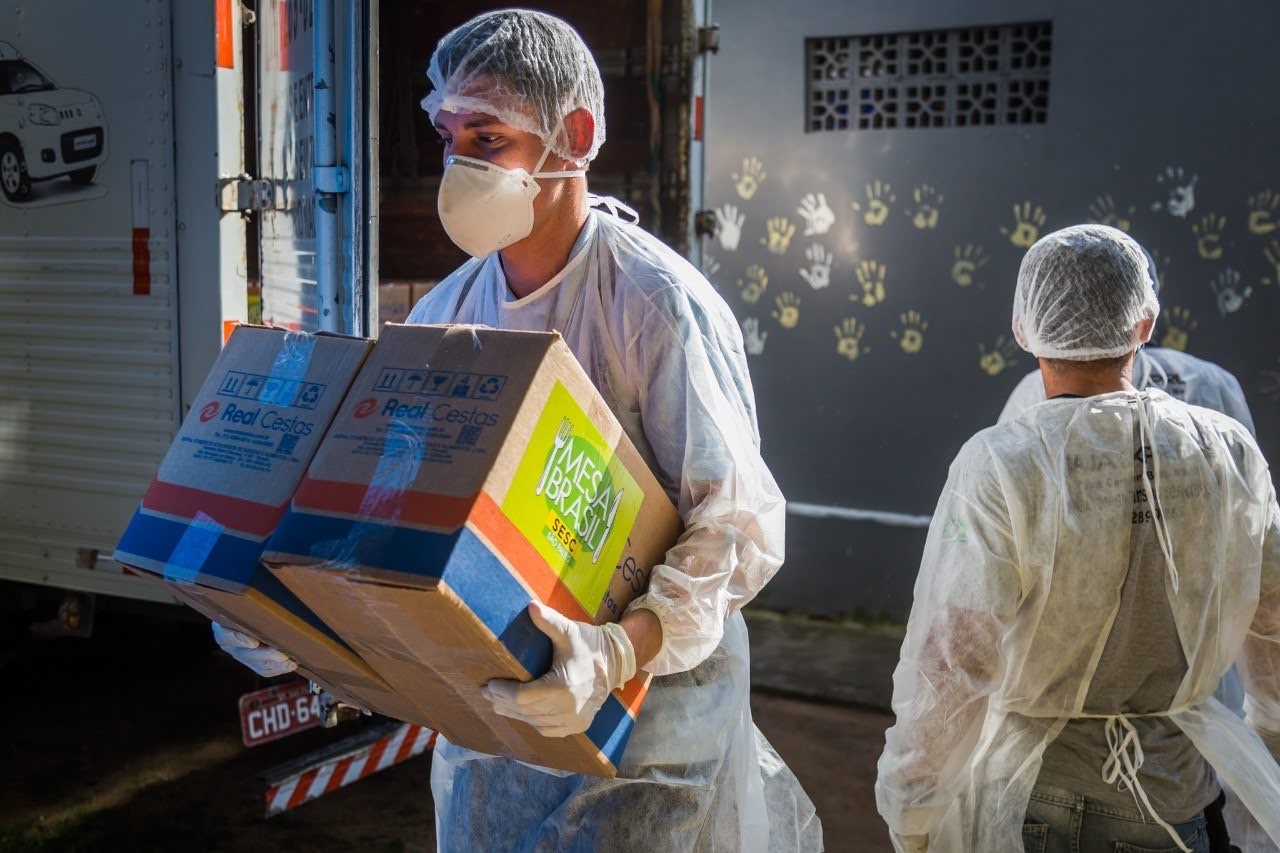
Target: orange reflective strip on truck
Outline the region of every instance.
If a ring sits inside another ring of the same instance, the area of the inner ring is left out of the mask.
[[[233,0],[215,0],[216,8],[216,63],[218,67],[231,69],[235,67],[233,17]]]

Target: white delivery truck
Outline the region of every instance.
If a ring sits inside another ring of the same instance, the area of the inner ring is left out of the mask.
[[[122,571],[109,555],[233,323],[250,321],[375,335],[380,279],[428,281],[440,278],[460,260],[435,218],[435,192],[441,168],[436,136],[416,103],[426,91],[426,60],[440,35],[493,3],[451,0],[429,4],[397,0],[0,0],[0,565],[0,598],[17,583],[73,593],[88,602],[94,594],[165,600],[164,591]],[[704,26],[707,0],[568,1],[551,9],[579,25],[596,53],[606,80],[610,141],[592,171],[593,190],[622,197],[642,212],[644,223],[684,249],[693,248],[701,158],[702,56],[715,45],[715,30]]]

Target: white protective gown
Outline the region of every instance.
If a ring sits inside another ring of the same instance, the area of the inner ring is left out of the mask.
[[[593,209],[564,270],[540,290],[516,302],[507,287],[499,256],[471,260],[437,286],[411,311],[410,324],[461,323],[561,333],[683,516],[687,531],[651,576],[649,590],[630,607],[651,609],[663,623],[664,647],[646,669],[656,674],[615,780],[568,775],[474,752],[441,741],[433,757],[432,788],[436,804],[438,842],[441,850],[793,851],[822,849],[820,821],[798,782],[753,724],[749,704],[749,651],[746,625],[739,611],[767,583],[782,562],[785,503],[760,454],[753,395],[740,330],[729,308],[700,273],[657,239],[611,215]]]
[[[878,809],[896,836],[929,834],[932,853],[1022,850],[1021,828],[1044,750],[1071,718],[1101,717],[1116,740],[1111,754],[1098,757],[1114,769],[1138,765],[1134,797],[1141,795],[1140,744],[1126,738],[1134,708],[1087,706],[1089,688],[1118,610],[1128,568],[1137,436],[1156,452],[1137,487],[1153,491],[1167,523],[1160,530],[1168,546],[1165,591],[1188,666],[1169,707],[1143,710],[1173,720],[1258,820],[1251,837],[1232,837],[1245,850],[1269,849],[1264,833],[1280,840],[1280,735],[1267,744],[1251,729],[1280,734],[1280,513],[1266,462],[1246,429],[1234,420],[1151,391],[1047,401],[1011,422],[980,432],[964,446],[954,462],[931,524],[894,688],[895,726],[889,731],[876,785]],[[1221,677],[1238,655],[1247,692],[1248,725],[1211,696]]]

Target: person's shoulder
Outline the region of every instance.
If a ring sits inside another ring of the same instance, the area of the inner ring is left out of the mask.
[[[439,282],[413,306],[405,322],[413,325],[447,323],[453,321],[452,312],[455,307],[456,297],[463,286],[472,279],[484,263],[484,259],[471,258]]]
[[[1184,422],[1184,426],[1199,435],[1219,435],[1230,444],[1239,444],[1256,449],[1257,445],[1250,431],[1235,418],[1216,409],[1179,400],[1158,389],[1152,389],[1147,392],[1165,417]]]
[[[711,322],[730,322],[737,327],[727,303],[698,269],[655,236],[638,226],[606,214],[599,214],[599,227],[616,266],[615,297],[630,302],[638,301],[660,314],[677,328],[691,321],[701,325]]]

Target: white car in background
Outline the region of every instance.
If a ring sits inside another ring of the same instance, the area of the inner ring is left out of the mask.
[[[107,157],[106,127],[101,102],[90,93],[80,90],[59,88],[50,77],[25,58],[9,43],[0,41],[0,189],[10,201],[20,202],[30,197],[32,183],[66,176],[76,184],[92,184],[98,167]]]

